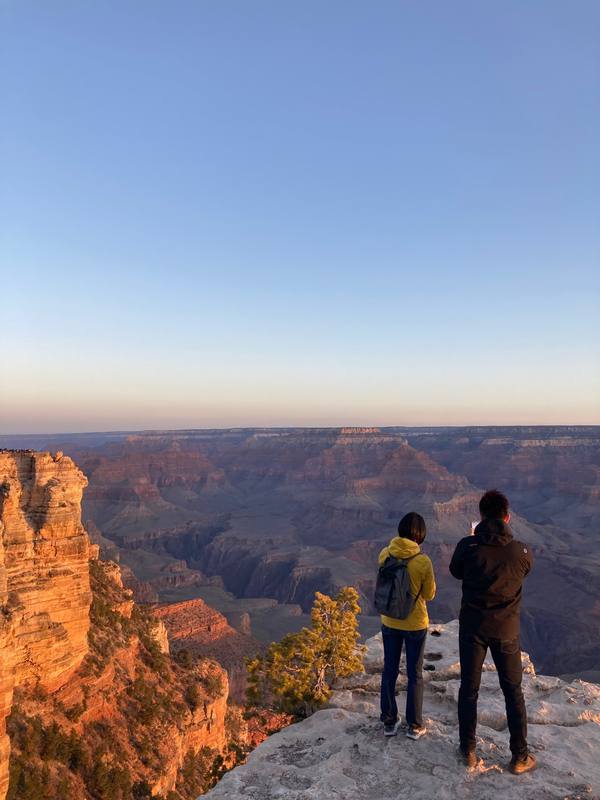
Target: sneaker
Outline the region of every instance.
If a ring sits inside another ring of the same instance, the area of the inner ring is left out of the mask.
[[[397,735],[399,725],[398,721],[394,723],[388,723],[384,724],[384,735],[388,737],[395,736]]]
[[[511,773],[516,774],[521,774],[532,770],[536,768],[537,764],[536,758],[533,754],[529,753],[524,759],[513,757],[509,766]]]
[[[470,751],[465,751],[459,746],[458,751],[459,757],[463,763],[468,769],[472,769],[476,768],[478,763],[478,759],[474,750]]]
[[[426,728],[423,726],[411,725],[413,726],[409,726],[406,732],[406,736],[411,739],[417,740],[423,736],[426,732]]]

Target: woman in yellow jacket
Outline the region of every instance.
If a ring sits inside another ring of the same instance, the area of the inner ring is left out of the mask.
[[[381,720],[384,724],[384,735],[389,736],[396,735],[398,728],[398,712],[395,691],[403,642],[406,649],[406,667],[408,680],[406,710],[406,735],[412,739],[419,739],[426,731],[422,718],[423,690],[422,668],[427,628],[429,623],[426,602],[434,598],[436,589],[433,567],[429,557],[420,552],[420,546],[426,537],[426,525],[422,516],[411,511],[403,517],[398,526],[398,534],[381,552],[378,559],[381,566],[390,555],[399,559],[410,559],[407,565],[411,593],[416,599],[413,610],[404,620],[381,615],[384,652],[384,665],[381,684]]]

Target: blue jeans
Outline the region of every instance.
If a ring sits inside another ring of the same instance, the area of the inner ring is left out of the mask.
[[[395,724],[398,719],[398,712],[395,693],[403,642],[406,649],[406,668],[408,681],[406,711],[406,721],[408,726],[422,726],[423,684],[422,670],[427,629],[409,631],[401,630],[382,625],[382,634],[384,650],[384,665],[381,683],[381,721],[385,724]]]

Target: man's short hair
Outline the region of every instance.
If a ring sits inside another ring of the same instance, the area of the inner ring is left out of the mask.
[[[509,514],[509,502],[507,498],[503,493],[496,489],[486,491],[481,498],[479,504],[479,510],[483,519],[503,519]]]

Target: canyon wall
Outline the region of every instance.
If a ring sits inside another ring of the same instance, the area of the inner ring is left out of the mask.
[[[226,669],[228,680],[230,697],[243,705],[245,701],[246,679],[245,656],[259,652],[263,646],[251,636],[234,629],[228,622],[225,616],[198,598],[181,602],[168,604],[154,609],[154,615],[167,632],[170,649],[175,655],[182,650],[186,650],[193,655],[212,659]]]
[[[10,742],[6,730],[6,718],[11,711],[14,677],[14,626],[6,610],[8,594],[7,589],[6,569],[4,565],[4,549],[0,535],[0,799],[5,798],[8,788],[8,764],[10,749]]]
[[[71,459],[59,452],[55,455],[25,451],[0,451],[0,647],[2,654],[0,665],[0,799],[7,792],[9,744],[4,720],[10,711],[14,686],[39,683],[44,689],[55,690],[64,684],[86,655],[91,597],[88,572],[89,540],[80,520],[80,502],[87,480]]]
[[[47,453],[21,452],[1,452],[0,457],[0,525],[5,577],[6,599],[2,607],[14,626],[15,680],[17,684],[40,681],[45,689],[53,690],[64,683],[86,654],[91,596],[88,571],[89,541],[80,519],[80,502],[87,480],[71,459],[58,452],[54,457]]]
[[[153,796],[189,798],[214,763],[231,766],[237,757],[229,742],[245,742],[246,725],[238,711],[239,725],[228,724],[229,677],[225,668],[208,656],[215,647],[240,665],[251,638],[231,629],[224,617],[201,601],[160,610],[158,619],[149,608],[135,605],[132,590],[124,586],[119,564],[99,560],[99,545],[90,543],[81,521],[81,499],[87,479],[68,456],[29,451],[0,451],[0,800],[9,792],[9,760],[11,797],[59,797],[64,800],[100,795],[97,781],[108,781],[123,800],[147,785]],[[166,621],[171,626],[174,639],[196,644],[185,660],[170,655]],[[75,741],[77,758],[60,760]],[[43,749],[48,741],[63,742],[55,753]]]
[[[308,613],[316,590],[331,594],[340,586],[353,585],[360,590],[365,635],[375,630],[372,588],[378,550],[389,540],[403,514],[414,509],[426,517],[428,532],[425,548],[434,561],[440,592],[429,608],[432,620],[455,617],[460,603],[460,585],[448,574],[447,563],[455,545],[478,516],[478,501],[483,488],[495,486],[508,493],[513,510],[512,523],[516,537],[532,546],[536,563],[524,595],[523,640],[542,670],[552,673],[584,673],[598,667],[600,626],[598,529],[599,525],[600,427],[538,428],[299,429],[151,432],[80,451],[78,458],[84,466],[96,499],[87,509],[102,534],[118,546],[121,560],[130,566],[144,591],[137,596],[168,602],[190,599],[200,594],[227,615],[231,600],[206,586],[211,580],[236,597],[240,609],[249,610],[251,633],[267,642],[296,627],[297,620],[284,610],[297,604]],[[253,611],[254,598],[275,599],[279,605],[270,616]]]
[[[131,569],[124,579],[139,601],[167,603],[202,597],[231,620],[231,609],[248,613],[249,632],[267,644],[302,623],[291,611],[299,606],[307,613],[317,590],[331,594],[342,585],[355,585],[360,591],[365,636],[376,630],[371,590],[379,548],[388,541],[404,512],[415,509],[427,519],[428,533],[425,547],[437,570],[439,593],[429,608],[432,620],[455,617],[460,603],[460,585],[448,574],[447,563],[455,545],[478,516],[477,504],[483,488],[495,486],[509,493],[515,535],[533,548],[536,564],[524,594],[523,639],[541,669],[558,675],[564,669],[582,674],[596,668],[600,657],[599,548],[600,427],[479,428],[419,428],[255,429],[160,431],[137,434],[96,434],[34,439],[46,447],[50,441],[76,458],[91,483],[83,499],[86,528],[104,555]],[[276,600],[269,614],[257,600]]]

